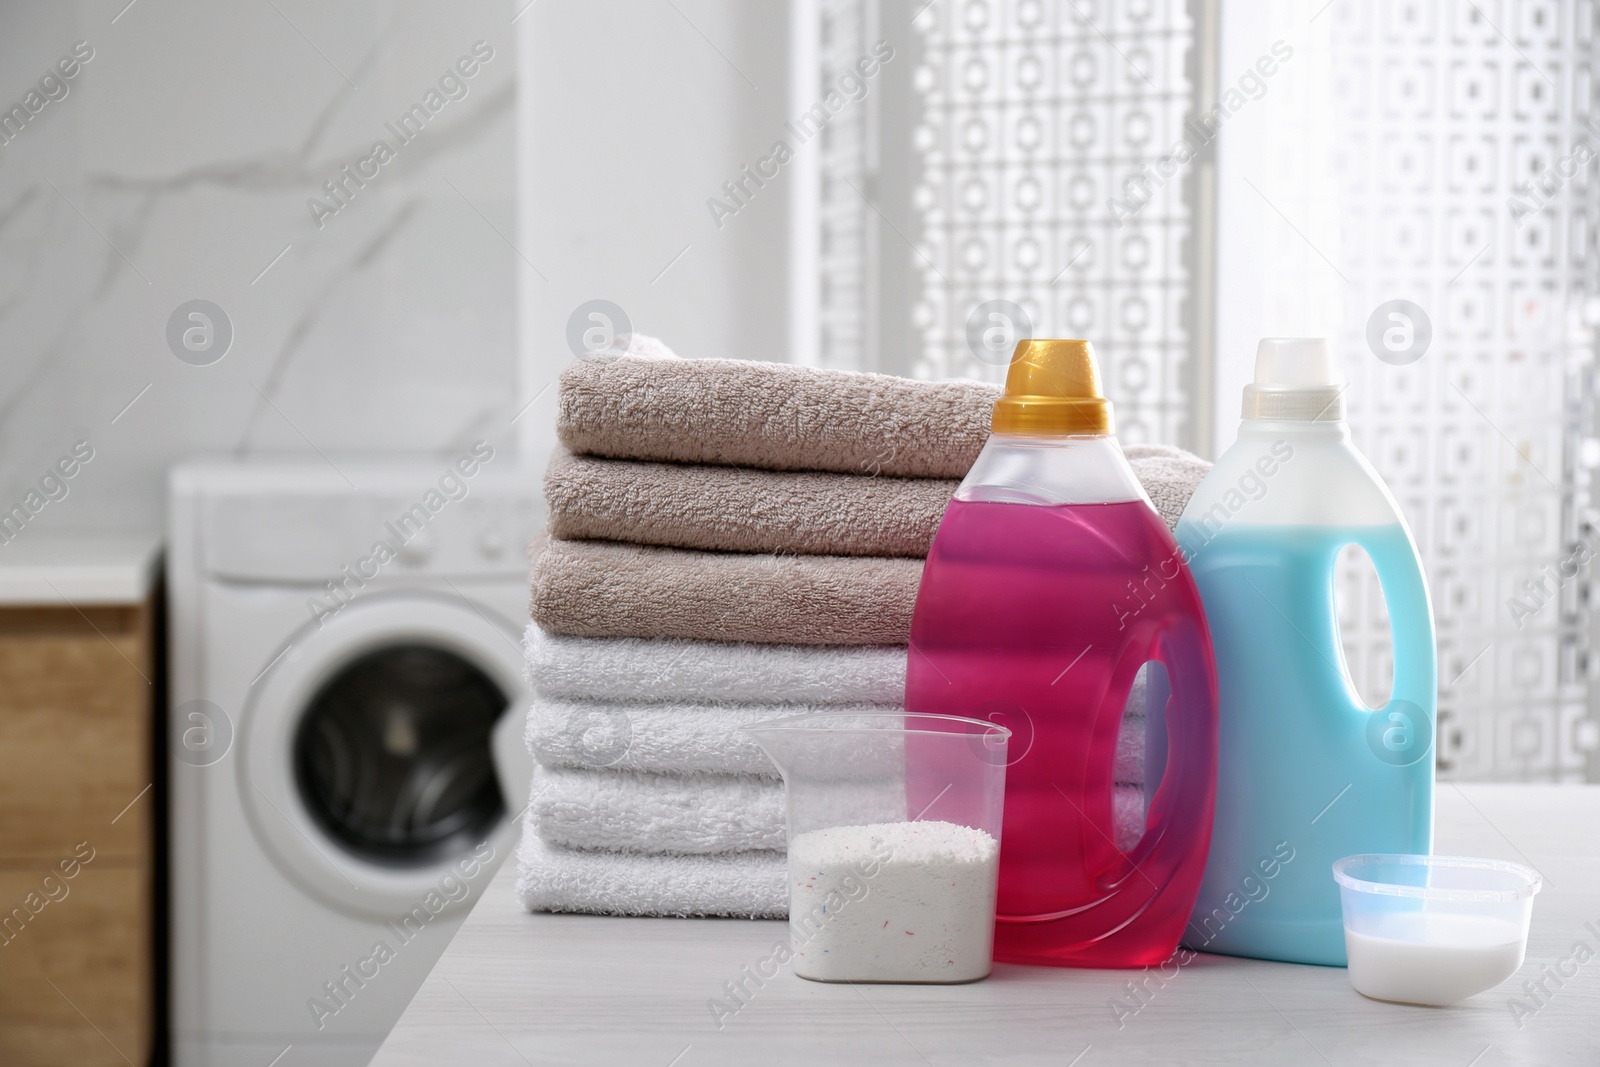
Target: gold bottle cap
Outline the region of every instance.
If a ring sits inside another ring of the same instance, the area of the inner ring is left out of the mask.
[[[1105,435],[1113,432],[1112,405],[1103,396],[1098,365],[1090,341],[1075,339],[1028,339],[1018,342],[1009,367],[1004,395],[995,405],[991,426],[994,432],[1024,435]]]

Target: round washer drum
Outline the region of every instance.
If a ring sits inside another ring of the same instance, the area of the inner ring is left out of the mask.
[[[521,761],[521,710],[526,705],[520,650],[512,624],[463,599],[410,593],[365,597],[323,622],[302,628],[256,684],[244,716],[240,783],[246,810],[269,852],[289,876],[328,901],[366,915],[382,916],[411,905],[436,884],[452,862],[503,826],[508,803],[526,789],[526,781],[501,781]]]
[[[294,767],[299,796],[326,833],[358,856],[398,866],[424,865],[469,850],[488,833],[506,812],[491,753],[492,729],[510,699],[479,667],[451,650],[415,641],[381,647],[356,657],[329,679],[309,702],[294,736]]]

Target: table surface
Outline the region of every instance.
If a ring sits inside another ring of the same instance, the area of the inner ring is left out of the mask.
[[[683,1067],[717,1064],[873,1064],[881,1067],[1037,1063],[1060,1067],[1115,1063],[1269,1064],[1437,1064],[1484,1067],[1506,1064],[1600,1064],[1600,786],[1439,784],[1436,799],[1436,852],[1510,859],[1535,867],[1545,879],[1535,903],[1526,961],[1520,973],[1496,989],[1449,1008],[1403,1006],[1368,1000],[1352,990],[1343,969],[1292,965],[1201,954],[1151,993],[1136,1014],[1113,1012],[1113,1002],[1132,1004],[1125,985],[1141,972],[997,966],[988,980],[963,986],[821,984],[800,979],[784,968],[719,1027],[709,1005],[744,968],[766,958],[787,935],[786,923],[772,921],[635,919],[525,913],[513,894],[514,862],[501,870],[373,1060],[374,1067],[421,1065],[635,1064]],[[1542,979],[1548,993],[1524,993],[1524,982]]]

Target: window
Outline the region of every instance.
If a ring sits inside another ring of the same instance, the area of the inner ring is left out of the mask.
[[[1125,442],[1167,441],[1211,455],[1230,441],[1257,336],[1324,333],[1342,352],[1355,440],[1398,496],[1428,567],[1439,638],[1439,769],[1446,777],[1600,781],[1600,735],[1589,601],[1600,541],[1591,486],[1600,455],[1594,406],[1596,332],[1600,322],[1600,95],[1596,6],[1579,0],[1294,4],[1000,0],[807,0],[796,9],[797,67],[830,78],[881,38],[898,48],[867,96],[832,126],[795,201],[794,348],[808,362],[930,377],[1001,378],[1009,343],[986,347],[1006,330],[1094,340]],[[1357,576],[1342,591],[1350,665],[1366,691],[1387,691],[1382,599]]]

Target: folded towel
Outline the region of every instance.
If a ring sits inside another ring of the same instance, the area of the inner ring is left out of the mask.
[[[921,559],[717,553],[602,542],[540,539],[533,546],[531,616],[547,631],[574,636],[672,638],[802,645],[879,645],[906,644],[922,569]]]
[[[558,700],[537,696],[530,709],[525,736],[528,747],[540,764],[549,767],[628,770],[664,774],[726,774],[774,777],[777,772],[765,753],[739,728],[783,716],[832,711],[865,713],[899,709],[888,705],[778,705],[766,704],[652,703],[639,704],[608,701]],[[1138,781],[1123,777],[1123,738],[1119,735],[1117,781]],[[1134,763],[1141,763],[1142,750],[1131,752]]]
[[[1119,729],[1114,753],[1113,776],[1115,784],[1142,786],[1144,774],[1145,727],[1146,721],[1145,716],[1125,713]]]
[[[527,818],[541,839],[549,844],[574,849],[598,849],[655,854],[708,854],[784,848],[785,818],[784,787],[780,779],[749,776],[662,775],[610,770],[577,770],[536,767]],[[1114,841],[1119,849],[1130,849],[1144,832],[1145,802],[1142,786],[1117,784],[1113,789]],[[881,782],[839,782],[841,821],[849,811],[882,810],[886,800]]]
[[[784,918],[787,914],[787,861],[781,852],[759,851],[705,855],[651,855],[623,852],[573,850],[552,846],[540,838],[529,821],[525,825],[518,851],[517,896],[529,911],[639,916]],[[1138,840],[1119,831],[1117,846],[1126,851]]]
[[[528,819],[518,851],[517,895],[527,910],[639,916],[783,918],[788,912],[785,856],[773,851],[675,856],[561,849],[543,842]]]
[[[1128,445],[1124,451],[1136,476],[1170,529],[1174,529],[1182,512],[1202,480],[1211,468],[1210,462],[1179,448],[1163,445]]]
[[[767,471],[748,468],[600,459],[558,451],[546,472],[544,485],[551,535],[564,539],[596,539],[708,550],[892,557],[924,557],[958,481],[814,472]]]
[[[649,640],[637,638],[591,639],[553,635],[530,622],[524,637],[529,681],[537,693],[548,698],[594,700],[825,704],[900,704],[904,698],[906,647],[807,647],[685,640]]]
[[[960,483],[954,479],[903,478],[600,459],[557,451],[545,475],[551,534],[559,539],[593,539],[708,550],[892,557],[925,557],[949,500]],[[1168,446],[1134,445],[1126,450],[1132,469],[1171,528],[1211,465],[1191,454]]]
[[[1136,673],[1125,704],[1114,751],[1113,779],[1116,784],[1144,786],[1145,738],[1151,696],[1149,686],[1150,668],[1148,664]]]
[[[625,355],[594,355],[575,359],[560,376],[557,433],[572,452],[617,458],[715,464],[781,470],[811,470],[908,477],[961,478],[970,467],[986,439],[998,387],[974,382],[921,382],[899,377],[762,362],[712,359],[683,360]]]
[[[781,780],[770,777],[720,775],[664,775],[612,770],[580,770],[535,766],[528,816],[540,837],[548,843],[570,848],[589,848],[654,853],[701,854],[784,848],[784,792]]]
[[[629,770],[660,774],[777,775],[767,755],[738,728],[782,716],[822,712],[861,713],[899,709],[886,705],[822,706],[749,704],[636,704],[601,701],[556,700],[536,696],[528,717],[524,740],[539,763],[547,767]],[[1113,777],[1117,784],[1141,785],[1143,781],[1145,716],[1130,712],[1124,717],[1116,742]]]
[[[1113,789],[1113,814],[1114,824],[1113,841],[1116,848],[1125,852],[1133,849],[1144,833],[1146,810],[1143,787],[1117,784]]]

